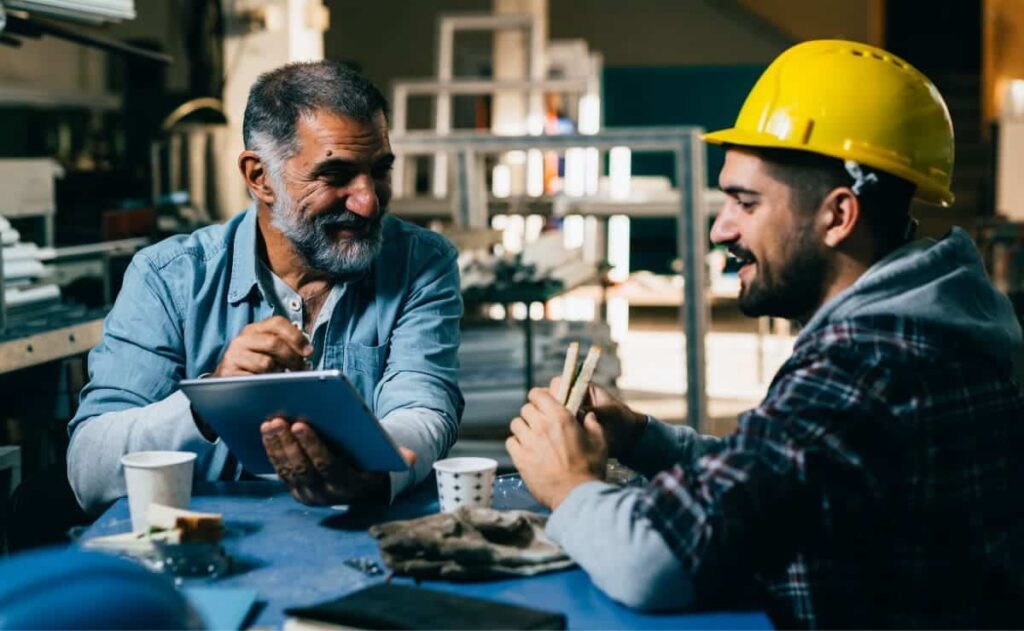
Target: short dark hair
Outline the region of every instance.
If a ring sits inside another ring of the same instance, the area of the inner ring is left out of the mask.
[[[794,202],[799,210],[808,213],[815,211],[826,196],[833,190],[840,187],[853,187],[854,180],[840,159],[805,151],[771,148],[744,148],[759,156],[767,165],[771,175],[791,188],[795,194]],[[911,181],[861,165],[864,175],[873,174],[876,180],[863,186],[858,196],[862,210],[862,216],[875,239],[881,253],[886,253],[906,242],[910,206],[916,187]]]
[[[246,149],[255,149],[255,145],[260,144],[259,136],[263,136],[288,152],[294,151],[296,126],[300,115],[322,110],[364,121],[371,121],[379,112],[387,117],[387,100],[378,88],[362,75],[340,63],[331,61],[313,61],[292,63],[260,75],[250,91],[243,119],[243,138]]]

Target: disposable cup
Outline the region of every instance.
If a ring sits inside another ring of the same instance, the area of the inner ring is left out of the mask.
[[[465,506],[489,507],[491,505],[495,475],[498,463],[494,459],[475,457],[460,457],[441,460],[434,463],[433,467],[436,473],[440,508],[441,512],[451,512]]]
[[[121,459],[124,470],[133,532],[142,532],[148,528],[147,512],[150,504],[156,503],[176,508],[187,509],[190,501],[195,453],[175,451],[144,451],[125,454]]]

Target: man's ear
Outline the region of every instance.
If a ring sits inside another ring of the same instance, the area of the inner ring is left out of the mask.
[[[246,149],[239,155],[238,166],[248,189],[256,199],[272,206],[276,199],[275,193],[271,185],[268,171],[266,165],[257,153]]]
[[[833,190],[822,202],[818,215],[825,245],[831,248],[835,248],[846,242],[851,236],[859,223],[861,209],[859,199],[849,187],[840,187]]]

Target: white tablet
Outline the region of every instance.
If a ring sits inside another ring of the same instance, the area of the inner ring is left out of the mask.
[[[195,411],[221,438],[247,471],[253,474],[275,473],[264,449],[259,428],[262,422],[276,416],[308,422],[326,443],[349,458],[354,465],[364,471],[401,471],[409,468],[394,443],[351,384],[338,369],[231,377],[182,380],[180,388],[190,400]]]

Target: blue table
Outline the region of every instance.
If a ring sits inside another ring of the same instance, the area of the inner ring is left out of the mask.
[[[370,577],[342,563],[350,557],[370,556],[380,559],[376,542],[365,532],[372,523],[416,517],[438,511],[435,486],[429,480],[414,493],[390,507],[350,511],[305,506],[292,499],[281,484],[273,482],[244,482],[216,483],[200,488],[192,499],[191,509],[223,513],[228,531],[223,545],[236,563],[233,574],[207,583],[212,587],[240,587],[258,590],[261,601],[253,625],[280,627],[285,619],[283,609],[330,599],[382,580],[378,577]],[[478,583],[423,582],[422,586],[565,613],[572,629],[650,628],[655,629],[771,629],[767,616],[757,612],[659,615],[640,614],[620,605],[603,595],[580,569],[529,578]],[[130,523],[126,500],[120,499],[83,534],[83,539],[129,531]],[[203,584],[189,579],[185,585]]]

